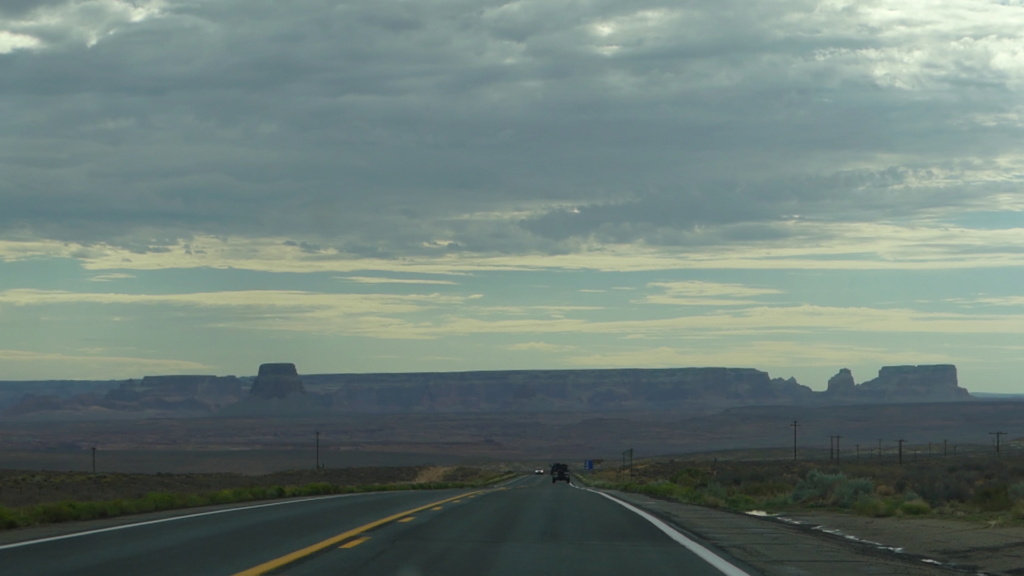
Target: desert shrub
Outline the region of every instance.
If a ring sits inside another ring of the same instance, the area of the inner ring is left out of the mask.
[[[833,474],[827,474],[815,469],[808,472],[804,479],[799,482],[794,489],[791,497],[793,502],[812,504],[826,504],[830,502],[834,491],[838,485],[846,481],[845,475],[841,473]]]
[[[0,529],[11,529],[19,527],[24,524],[24,519],[14,512],[7,508],[0,506]]]
[[[178,494],[163,492],[152,492],[147,494],[139,500],[138,511],[156,511],[167,510],[184,507],[187,502],[183,496]]]
[[[59,523],[72,521],[78,519],[78,515],[73,506],[73,502],[64,501],[59,502],[40,504],[32,508],[30,513],[33,523]]]
[[[738,489],[742,494],[756,498],[765,498],[777,496],[783,494],[787,494],[792,491],[792,486],[777,482],[756,482],[751,484],[741,485]]]
[[[107,516],[105,517],[114,517],[128,514],[132,514],[136,512],[136,508],[132,503],[119,499],[103,502],[105,505]]]
[[[1018,482],[1013,484],[1008,487],[1008,495],[1011,500],[1016,501],[1014,502],[1024,500],[1024,482]]]
[[[855,514],[873,517],[888,517],[896,515],[900,507],[905,502],[897,498],[885,498],[874,495],[861,495],[851,508]]]
[[[108,510],[104,503],[100,502],[70,502],[69,505],[74,512],[75,516],[74,520],[89,520],[99,518],[103,518],[107,516]]]
[[[760,506],[767,510],[777,510],[786,508],[791,505],[790,493],[782,494],[761,501]]]
[[[975,490],[974,496],[971,501],[979,510],[987,512],[1001,511],[1010,509],[1012,505],[1006,484],[995,484],[981,487]]]
[[[735,494],[726,498],[725,501],[726,506],[735,510],[745,510],[743,511],[753,510],[759,507],[759,502],[750,496],[743,494]]]
[[[213,492],[206,495],[206,503],[211,504],[223,504],[235,502],[235,496],[232,490],[221,490],[219,491]]]
[[[266,487],[258,486],[250,486],[245,489],[245,497],[249,500],[263,500],[269,498],[269,491]]]
[[[678,472],[670,477],[670,481],[681,486],[696,487],[705,485],[711,480],[712,476],[710,472],[695,468],[687,468]]]
[[[940,476],[927,478],[915,483],[914,489],[927,501],[938,504],[953,501],[965,502],[971,499],[971,482],[962,475],[942,475]]]
[[[738,486],[768,482],[775,477],[774,473],[764,466],[747,464],[745,465],[738,465],[722,466],[714,477],[717,482],[725,486]]]
[[[797,485],[794,489],[791,497],[793,502],[811,505],[833,505],[845,508],[853,507],[861,497],[868,496],[873,497],[875,493],[874,481],[868,478],[858,478],[848,479],[843,473],[829,474],[816,470],[812,470]]]
[[[863,496],[873,496],[875,488],[873,480],[866,478],[855,478],[853,479],[845,479],[837,484],[834,489],[834,503],[842,507],[847,508],[851,507]]]
[[[707,486],[700,490],[694,492],[692,502],[696,504],[713,507],[728,507],[728,501],[730,497],[729,491],[723,486],[716,482],[710,482]]]
[[[908,515],[923,515],[931,513],[931,506],[925,501],[921,499],[916,499],[914,500],[906,501],[899,506],[900,513]]]
[[[637,486],[636,491],[658,498],[669,499],[676,499],[684,490],[684,488],[675,484],[668,482],[659,482],[655,483]]]

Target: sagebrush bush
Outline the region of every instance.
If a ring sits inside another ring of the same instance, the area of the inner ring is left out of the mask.
[[[1008,495],[1012,501],[1019,501],[1024,500],[1024,482],[1018,482],[1013,484],[1008,487]]]
[[[835,487],[834,496],[834,503],[839,506],[845,508],[851,507],[863,496],[873,496],[875,488],[873,480],[866,478],[855,478],[842,481]]]
[[[993,484],[980,487],[976,489],[971,502],[980,510],[986,512],[995,512],[1011,509],[1012,503],[1008,491],[1008,487],[1004,484]]]
[[[24,519],[13,511],[5,507],[0,506],[0,529],[12,529],[24,525]]]
[[[792,500],[799,503],[824,505],[831,503],[834,491],[838,485],[846,481],[846,477],[843,473],[828,474],[815,469],[807,473],[806,477],[797,484],[792,493]]]
[[[793,502],[811,505],[828,505],[849,508],[853,507],[862,496],[873,496],[875,491],[874,481],[868,478],[857,478],[849,479],[843,473],[829,474],[813,469],[794,489],[792,495]]]
[[[931,506],[925,501],[921,499],[917,499],[908,501],[907,501],[900,505],[899,509],[900,513],[910,515],[923,515],[931,513]]]
[[[874,517],[887,517],[895,514],[898,506],[898,503],[891,499],[884,499],[874,495],[865,495],[860,496],[852,506],[852,510],[858,515]]]

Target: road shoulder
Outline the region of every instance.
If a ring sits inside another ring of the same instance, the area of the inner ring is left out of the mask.
[[[646,510],[681,529],[685,533],[729,555],[766,576],[806,576],[826,574],[833,576],[887,575],[932,576],[969,573],[993,575],[1010,572],[990,571],[985,567],[937,554],[933,547],[909,545],[910,541],[926,540],[936,533],[945,533],[959,523],[943,523],[943,529],[931,527],[917,535],[919,520],[907,520],[883,531],[875,530],[877,523],[856,523],[832,522],[833,515],[805,515],[781,518],[761,517],[659,500],[643,495],[606,491],[612,495]],[[1018,561],[1016,567],[1024,565]]]

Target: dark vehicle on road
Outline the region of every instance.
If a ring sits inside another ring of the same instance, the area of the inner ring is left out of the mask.
[[[563,463],[556,463],[551,466],[552,483],[559,481],[564,481],[568,483],[570,482],[570,478],[568,465]]]

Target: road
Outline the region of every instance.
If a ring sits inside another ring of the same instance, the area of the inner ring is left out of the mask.
[[[474,491],[390,492],[282,502],[124,526],[71,537],[0,546],[0,565],[5,576],[25,575],[42,576],[107,576],[119,574],[249,576],[266,573],[299,576],[326,574],[428,576],[553,574],[558,573],[613,574],[685,574],[693,576],[743,576],[735,561],[718,558],[675,532],[600,494],[560,483],[552,484],[547,476],[522,477],[497,488]]]

